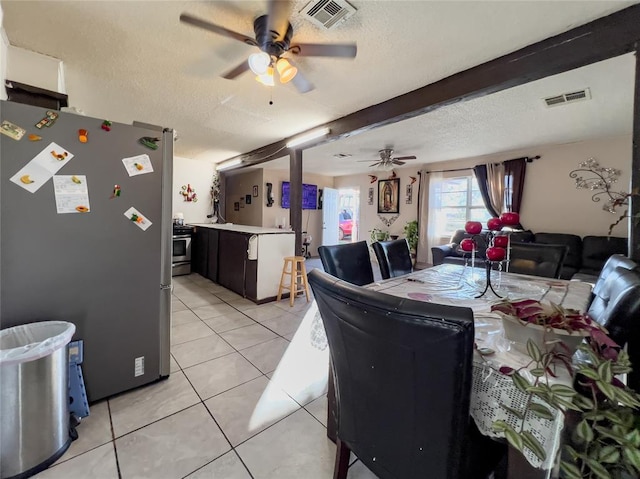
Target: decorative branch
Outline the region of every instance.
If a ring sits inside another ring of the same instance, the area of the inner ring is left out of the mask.
[[[575,179],[575,185],[577,189],[586,189],[595,192],[592,196],[592,202],[601,202],[601,195],[605,195],[606,202],[603,206],[603,210],[613,214],[617,213],[616,207],[629,204],[628,200],[629,194],[625,192],[618,192],[612,191],[613,184],[617,182],[621,173],[619,169],[605,167],[601,167],[595,158],[590,158],[580,163],[579,168],[570,172],[569,177]],[[579,176],[580,172],[588,173],[588,177]]]

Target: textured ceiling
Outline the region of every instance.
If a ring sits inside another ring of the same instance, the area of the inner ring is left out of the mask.
[[[297,14],[307,4],[306,0],[293,1],[294,42],[320,43],[358,42],[358,54],[355,60],[316,58],[299,59],[298,64],[317,89],[301,96],[292,85],[277,85],[272,89],[259,85],[248,72],[236,80],[223,80],[219,75],[236,65],[256,49],[236,41],[185,25],[177,20],[183,11],[251,36],[253,18],[266,12],[266,2],[242,1],[191,2],[113,1],[51,1],[39,2],[3,0],[4,26],[11,44],[64,60],[70,104],[90,115],[127,123],[135,120],[176,128],[180,138],[175,147],[175,155],[218,162],[417,88],[623,8],[637,2],[557,1],[467,2],[437,1],[350,1],[358,10],[354,16],[333,30],[321,30]],[[355,145],[374,153],[385,144],[396,144],[398,153],[409,154],[419,151],[428,161],[473,155],[482,139],[486,150],[498,151],[506,145],[496,137],[489,139],[477,127],[480,120],[500,115],[513,118],[496,126],[532,145],[563,140],[554,128],[531,131],[529,112],[542,123],[552,115],[505,93],[513,108],[490,101],[472,113],[458,105],[424,116],[425,126],[413,125],[409,137],[394,137],[394,131],[403,134],[404,128],[389,127],[367,135],[368,143]],[[562,118],[582,126],[579,118],[557,113]],[[538,93],[543,96],[562,92],[553,90]],[[456,132],[462,122],[467,127]]]
[[[311,174],[331,171],[333,176],[361,173],[377,160],[379,148],[395,147],[395,156],[416,155],[418,160],[408,161],[402,168],[413,168],[420,164],[472,157],[550,144],[560,144],[632,133],[635,55],[627,54],[565,73],[549,77],[473,100],[441,108],[427,114],[303,151],[303,169]],[[593,98],[547,108],[543,98],[575,91],[588,87]],[[290,160],[286,157],[261,165],[269,168],[288,169]],[[335,158],[336,154],[353,155],[347,158]],[[533,148],[529,154],[536,155]]]

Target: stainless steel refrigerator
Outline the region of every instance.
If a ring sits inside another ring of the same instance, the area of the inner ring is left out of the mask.
[[[171,253],[171,207],[173,130],[138,127],[62,112],[53,120],[47,109],[2,101],[0,107],[0,126],[7,134],[0,135],[0,326],[4,328],[35,321],[58,320],[75,323],[77,329],[74,339],[84,340],[83,374],[90,402],[169,376]]]

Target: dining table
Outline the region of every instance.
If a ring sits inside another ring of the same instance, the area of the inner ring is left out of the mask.
[[[474,315],[475,345],[470,413],[480,432],[486,436],[496,438],[505,437],[502,433],[494,431],[492,424],[498,420],[503,420],[516,429],[520,428],[522,420],[508,409],[521,410],[529,399],[528,395],[515,387],[510,377],[500,373],[499,369],[504,366],[519,370],[521,375],[533,382],[534,377],[527,372],[532,361],[522,346],[506,339],[500,314],[491,310],[491,306],[503,298],[513,301],[524,299],[532,299],[585,312],[590,299],[591,287],[590,283],[532,276],[492,270],[490,279],[496,295],[490,289],[481,297],[476,297],[486,288],[486,272],[479,268],[447,264],[442,265],[415,271],[409,274],[373,283],[364,288],[391,295],[427,302],[472,308]],[[524,419],[524,427],[538,439],[547,455],[544,461],[527,449],[522,453],[532,467],[541,470],[543,477],[550,477],[561,442],[562,431],[564,426],[564,412],[551,408],[555,418],[549,420],[529,413]],[[570,373],[563,367],[556,367],[554,383],[571,385]],[[332,408],[332,388],[330,383],[329,402]]]

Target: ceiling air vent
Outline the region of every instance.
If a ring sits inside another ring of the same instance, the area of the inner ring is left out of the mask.
[[[578,101],[591,99],[591,96],[589,88],[584,89],[575,91],[562,94],[550,97],[544,98],[544,101],[547,107],[557,106],[558,105],[570,103]]]
[[[305,6],[300,12],[305,15],[311,22],[326,29],[331,29],[351,16],[356,12],[355,8],[344,0],[314,0]]]

